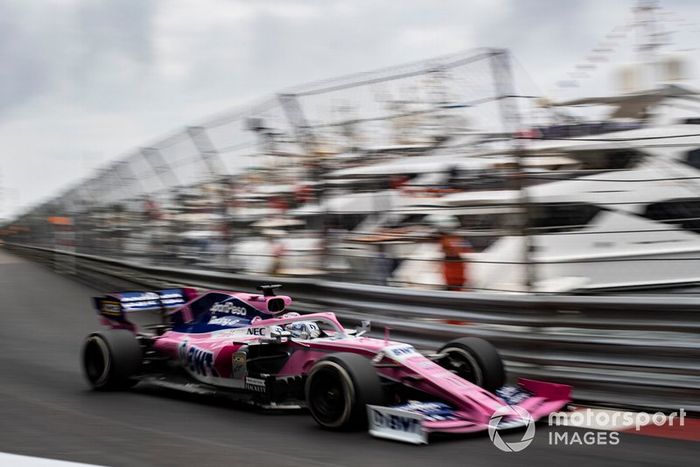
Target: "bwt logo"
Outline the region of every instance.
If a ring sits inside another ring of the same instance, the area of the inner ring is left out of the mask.
[[[386,428],[393,430],[402,431],[410,433],[419,433],[421,426],[421,420],[392,414],[384,414],[378,411],[372,409],[373,424],[376,426]]]
[[[187,347],[187,343],[183,342],[178,349],[178,354],[181,361],[187,370],[197,375],[219,377],[218,373],[214,367],[214,358],[211,352],[195,347]]]
[[[211,308],[210,311],[216,313],[223,313],[244,316],[246,316],[247,310],[243,307],[234,304],[230,302],[220,303],[215,303]]]
[[[390,351],[394,356],[399,357],[408,355],[413,353],[414,351],[413,347],[407,346],[406,347],[394,348],[390,349]]]

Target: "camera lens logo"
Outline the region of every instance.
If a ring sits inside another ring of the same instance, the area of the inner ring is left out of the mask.
[[[526,410],[517,406],[509,406],[505,405],[498,408],[490,418],[488,426],[488,433],[491,440],[496,447],[502,451],[507,452],[518,452],[523,450],[531,444],[535,435],[535,423],[530,413]],[[520,441],[514,442],[505,442],[498,431],[509,428],[521,427],[525,427],[525,432]]]

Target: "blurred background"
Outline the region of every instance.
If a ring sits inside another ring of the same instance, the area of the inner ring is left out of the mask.
[[[58,8],[60,33],[82,24],[81,37],[60,38],[57,49],[85,80],[56,87],[61,78],[35,74],[47,63],[25,57],[6,75],[17,90],[37,95],[7,94],[0,132],[9,143],[4,152],[1,238],[8,242],[47,247],[150,264],[212,269],[248,274],[312,277],[398,287],[503,292],[606,292],[665,288],[692,293],[700,278],[700,183],[700,98],[692,84],[695,49],[683,48],[698,35],[698,25],[655,1],[621,2],[619,17],[606,14],[607,31],[582,43],[566,40],[566,57],[557,52],[562,43],[510,44],[527,52],[528,63],[506,48],[473,49],[279,90],[268,97],[200,121],[106,161],[98,154],[115,144],[97,144],[94,132],[122,141],[129,132],[118,115],[123,112],[133,125],[155,118],[174,103],[138,116],[143,107],[159,106],[160,94],[195,112],[202,107],[189,104],[204,93],[232,94],[196,67],[205,57],[207,75],[220,65],[235,85],[266,55],[265,70],[273,72],[286,63],[285,78],[328,73],[318,62],[328,50],[306,54],[288,44],[249,57],[245,41],[230,48],[202,43],[207,56],[195,58],[171,47],[197,42],[182,36],[185,23],[192,30],[198,14],[213,22],[204,5],[123,3],[109,13],[90,4]],[[225,23],[260,21],[262,30],[275,30],[276,18],[303,38],[302,23],[327,25],[326,13],[352,17],[353,7],[336,4],[227,2],[216,28],[196,38],[215,40]],[[411,57],[427,46],[433,54],[471,43],[472,29],[454,29],[458,41],[437,41],[413,31],[418,48],[401,56]],[[47,125],[43,111],[62,112],[68,108],[80,115]],[[76,49],[77,41],[97,36],[116,49],[105,56],[99,43]],[[169,86],[150,95],[157,70],[170,76]],[[346,69],[375,62],[362,49],[362,57],[349,55]],[[434,13],[420,23],[448,28],[445,17]],[[306,72],[310,63],[290,63],[289,53],[314,61],[314,73]],[[136,81],[136,88],[121,103],[115,92]],[[11,14],[35,14],[13,2],[3,6]],[[544,2],[532,2],[523,12],[529,22]],[[559,75],[548,93],[535,83]],[[18,30],[24,41],[49,34]],[[588,1],[578,13],[605,10]],[[358,35],[340,30],[340,38],[359,42]],[[183,102],[184,87],[183,80],[196,82]],[[114,125],[100,119],[116,109]],[[499,27],[499,42],[514,33]],[[499,12],[523,7],[507,3]],[[282,82],[263,74],[265,84]],[[265,47],[254,37],[253,47]],[[546,8],[565,9],[561,3]]]

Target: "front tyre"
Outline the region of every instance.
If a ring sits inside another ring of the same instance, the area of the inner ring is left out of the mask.
[[[82,351],[82,364],[84,373],[93,389],[106,391],[111,390],[126,389],[136,383],[133,377],[140,369],[143,357],[141,348],[134,334],[127,330],[109,330],[90,334],[85,340]]]
[[[444,345],[439,351],[444,357],[435,362],[464,379],[492,392],[504,385],[506,376],[502,360],[495,347],[486,340],[473,337],[464,337],[452,341]]]
[[[363,428],[367,426],[367,405],[382,405],[384,401],[384,395],[380,379],[370,360],[360,355],[351,353],[337,353],[326,357],[318,361],[312,368],[307,378],[305,389],[307,406],[312,416],[319,425],[327,429],[338,430]]]

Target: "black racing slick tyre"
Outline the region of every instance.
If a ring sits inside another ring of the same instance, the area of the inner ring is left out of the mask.
[[[305,390],[307,407],[315,421],[324,428],[334,430],[349,430],[367,427],[367,405],[382,405],[384,401],[384,395],[380,379],[370,360],[360,355],[351,353],[336,353],[319,360],[312,368],[306,380]]]
[[[504,385],[506,377],[503,362],[496,348],[486,340],[472,337],[463,337],[445,344],[438,352],[445,355],[437,363],[461,377],[487,390],[492,392]]]
[[[127,330],[109,330],[90,334],[85,340],[82,351],[82,364],[84,373],[93,389],[102,391],[126,389],[134,385],[136,381],[133,377],[140,369],[143,357],[141,348],[134,334]]]

